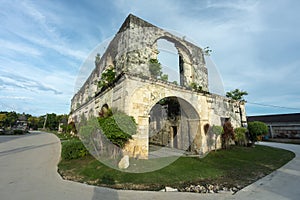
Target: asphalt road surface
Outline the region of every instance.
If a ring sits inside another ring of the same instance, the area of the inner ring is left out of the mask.
[[[72,200],[121,199],[137,199],[150,200],[161,199],[165,200],[190,199],[221,199],[270,199],[274,200],[279,199],[300,199],[300,193],[299,189],[300,179],[300,145],[294,145],[271,143],[260,143],[263,144],[288,149],[296,153],[296,158],[278,170],[233,195],[231,193],[205,194],[170,192],[129,191],[124,191],[92,186],[75,182],[63,180],[57,172],[57,165],[59,161],[61,147],[59,139],[55,135],[47,133],[36,132],[25,136],[0,136],[0,200],[33,200],[37,199],[46,200]]]

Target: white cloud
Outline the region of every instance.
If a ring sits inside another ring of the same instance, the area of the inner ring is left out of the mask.
[[[40,56],[41,54],[41,53],[38,49],[31,47],[26,44],[22,43],[17,43],[1,39],[0,40],[0,44],[1,48],[0,51],[2,55],[7,54],[9,50],[10,51],[15,52],[22,54],[29,54],[33,56]]]
[[[157,26],[178,32],[186,36],[202,47],[208,46],[213,50],[211,58],[217,66],[222,76],[226,90],[238,88],[249,91],[249,96],[245,99],[273,104],[298,106],[296,99],[300,96],[298,88],[300,72],[299,68],[300,60],[297,54],[300,44],[299,34],[300,34],[298,2],[288,0],[283,2],[242,0],[228,1],[187,1],[171,0],[134,1],[128,2],[127,0],[77,3],[41,1],[12,1],[3,1],[0,13],[1,17],[0,42],[1,47],[0,68],[2,82],[6,81],[9,85],[0,85],[2,96],[21,97],[28,97],[32,95],[37,105],[43,100],[51,105],[51,101],[62,105],[68,103],[74,88],[74,84],[80,65],[93,65],[93,56],[87,58],[91,49],[103,39],[115,34],[128,14],[132,13]],[[48,99],[38,97],[34,92],[49,96]],[[250,109],[250,113],[258,112],[253,104]],[[27,95],[22,87],[31,88]],[[14,105],[18,105],[16,99],[10,99]],[[40,112],[46,112],[44,108],[40,107]],[[19,101],[27,101],[28,99],[19,99]],[[27,109],[34,108],[31,104]],[[81,68],[81,72],[86,70]]]
[[[33,98],[25,96],[0,96],[0,98],[5,99],[10,99],[25,100],[33,100]]]

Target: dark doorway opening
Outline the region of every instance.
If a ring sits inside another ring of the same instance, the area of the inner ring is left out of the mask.
[[[178,144],[177,133],[177,126],[171,126],[172,131],[171,129],[173,144],[173,148],[178,148]]]

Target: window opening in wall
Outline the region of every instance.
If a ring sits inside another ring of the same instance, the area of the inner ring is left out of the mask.
[[[164,39],[159,39],[157,42],[157,47],[159,52],[158,57],[159,62],[161,63],[162,69],[162,73],[168,75],[168,82],[172,82],[179,85],[181,84],[180,77],[179,63],[180,59],[178,59],[179,56],[178,51],[175,46],[174,43],[168,41]]]
[[[179,55],[179,71],[180,81],[180,85],[183,86],[184,84],[184,65],[183,67],[184,64],[182,56]]]
[[[224,123],[230,120],[230,118],[221,117],[221,122],[222,125],[223,127]]]

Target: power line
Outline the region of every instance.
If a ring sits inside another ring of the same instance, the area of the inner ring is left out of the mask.
[[[248,104],[261,105],[259,106],[271,107],[278,108],[287,109],[296,110],[300,110],[300,108],[290,107],[281,106],[268,104],[264,104],[260,103],[252,102],[247,101]]]

